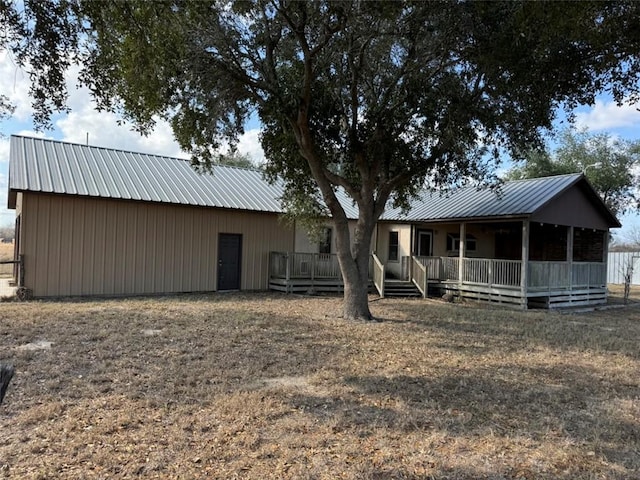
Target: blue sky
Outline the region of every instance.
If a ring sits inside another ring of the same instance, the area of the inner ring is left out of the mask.
[[[130,125],[118,125],[117,119],[113,114],[96,111],[87,90],[75,88],[75,76],[73,70],[67,78],[70,93],[69,104],[71,111],[67,114],[56,116],[53,120],[54,129],[46,132],[35,132],[32,120],[32,111],[28,94],[29,84],[28,76],[16,66],[5,52],[0,52],[0,93],[8,96],[17,109],[12,118],[0,124],[0,175],[0,226],[14,225],[15,211],[7,209],[9,136],[14,134],[36,136],[78,143],[87,143],[87,133],[90,145],[175,156],[186,157],[174,141],[169,124],[159,121],[156,128],[148,137],[143,137],[131,130]],[[607,132],[614,136],[631,140],[640,139],[640,113],[637,106],[619,107],[604,95],[591,107],[580,107],[576,112],[576,124],[593,132]],[[258,124],[250,125],[240,142],[239,149],[242,153],[249,153],[256,161],[265,158],[260,146]],[[623,227],[618,234],[623,235],[630,229],[640,225],[640,215],[632,214],[620,218]]]

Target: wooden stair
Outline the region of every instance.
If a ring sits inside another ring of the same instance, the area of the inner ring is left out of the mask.
[[[422,297],[422,295],[418,288],[411,282],[407,281],[387,279],[384,283],[384,291],[385,297]]]

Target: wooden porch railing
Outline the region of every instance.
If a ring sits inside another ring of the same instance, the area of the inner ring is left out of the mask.
[[[341,278],[341,273],[336,254],[330,254],[306,253],[282,252],[271,252],[270,257],[270,276],[273,278],[298,279],[318,279]]]
[[[374,285],[378,292],[381,298],[384,298],[384,290],[385,270],[384,266],[375,253],[372,253],[373,265],[372,264],[373,276],[373,281]]]
[[[516,287],[520,286],[521,276],[521,262],[516,260],[485,259],[477,258],[463,258],[463,282],[483,285],[505,287]]]
[[[537,291],[560,289],[593,288],[605,288],[607,279],[606,264],[595,262],[553,262],[532,261],[528,263],[528,290]],[[305,279],[342,279],[336,254],[326,254],[271,252],[270,259],[270,277],[288,280]],[[463,258],[463,283],[512,289],[520,287],[522,262],[517,260],[507,260],[476,258]],[[418,257],[403,259],[407,268],[406,278],[412,281],[424,295],[426,291],[426,283],[430,280],[459,282],[459,257]],[[370,272],[375,287],[380,295],[384,297],[385,267],[376,255],[372,253]],[[23,265],[22,260],[7,263],[19,264],[18,284],[23,285]]]
[[[424,298],[428,297],[428,289],[429,269],[430,265],[437,265],[431,262],[427,262],[427,265],[423,264],[418,258],[419,257],[411,256],[410,278],[411,282],[418,288]],[[439,263],[436,267],[439,268]]]
[[[528,286],[530,290],[574,289],[577,288],[602,288],[606,287],[606,264],[598,262],[575,262],[571,264],[567,262],[557,262],[529,261],[528,279],[529,278]]]
[[[604,263],[592,262],[546,262],[530,261],[528,265],[528,287],[533,290],[573,288],[600,288],[606,286],[606,269]],[[463,258],[463,283],[501,287],[515,288],[520,287],[522,268],[522,262],[518,260],[511,260],[476,258]],[[410,262],[415,262],[425,267],[428,279],[444,281],[459,281],[459,257],[419,257],[407,257],[407,278],[413,280],[409,276],[415,267]]]

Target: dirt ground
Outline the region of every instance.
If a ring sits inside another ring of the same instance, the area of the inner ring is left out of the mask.
[[[0,411],[0,479],[119,478],[487,479],[640,479],[640,306],[569,315],[545,312],[522,312],[469,304],[447,304],[434,300],[372,299],[371,308],[381,323],[355,323],[341,319],[339,298],[262,294],[221,294],[91,301],[0,303],[0,363],[13,363],[17,371]]]

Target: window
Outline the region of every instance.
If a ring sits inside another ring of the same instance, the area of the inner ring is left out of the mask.
[[[320,237],[319,246],[319,253],[324,254],[331,254],[332,234],[332,229],[327,227],[322,232]]]
[[[388,261],[398,261],[399,246],[399,241],[398,232],[389,232],[389,244],[388,257]]]
[[[459,251],[460,236],[455,234],[447,234],[447,251]],[[466,243],[465,247],[466,251],[476,251],[477,245],[477,240],[473,235],[467,234],[466,237]]]

